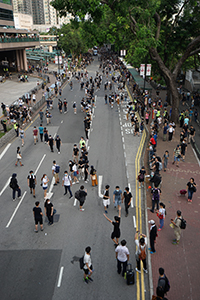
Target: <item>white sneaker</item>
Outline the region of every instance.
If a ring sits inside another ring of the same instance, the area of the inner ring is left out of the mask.
[[[80,208],[80,211],[84,211],[83,207],[81,210]]]
[[[79,183],[79,181],[75,182],[78,183]]]
[[[134,269],[139,273],[141,273],[141,271],[136,268]]]
[[[147,270],[143,268],[143,270],[147,275],[148,271]]]
[[[88,181],[85,181],[85,183],[88,183]]]
[[[75,182],[71,183],[74,184],[75,184]]]

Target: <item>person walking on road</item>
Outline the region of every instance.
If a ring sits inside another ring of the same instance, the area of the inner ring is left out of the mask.
[[[27,178],[27,183],[30,189],[30,194],[33,194],[33,197],[36,198],[35,193],[35,187],[37,183],[36,178],[36,177],[33,172],[32,169],[29,173],[29,174]]]
[[[72,158],[73,156],[73,161],[76,163],[78,163],[79,151],[78,146],[77,148],[77,144],[74,144],[73,153]]]
[[[37,130],[36,126],[34,126],[33,133],[34,140],[34,144],[35,146],[37,141],[38,143],[38,128]]]
[[[118,242],[121,234],[120,232],[120,228],[121,212],[121,207],[119,207],[119,215],[114,217],[114,219],[115,221],[110,220],[106,215],[107,214],[103,214],[106,219],[114,226],[114,229],[111,235],[111,238],[113,241],[116,248],[119,244]]]
[[[42,110],[43,109],[40,109],[39,114],[40,118],[40,122],[43,123],[43,118],[44,114]]]
[[[166,172],[168,162],[169,158],[169,152],[170,151],[166,150],[163,156],[163,159],[162,159],[164,166],[164,172]]]
[[[179,163],[181,155],[181,149],[180,145],[176,145],[178,146],[174,149],[173,157],[174,155],[174,162],[173,160],[172,164],[175,164],[176,161],[176,166],[179,167]]]
[[[129,216],[128,215],[128,210],[130,206],[132,199],[132,195],[130,191],[129,192],[129,187],[126,187],[124,193],[123,192],[122,202],[122,204],[124,200],[125,209],[125,213],[126,211],[125,217]]]
[[[67,107],[68,103],[65,97],[63,102],[64,108],[64,114],[68,113],[67,112]]]
[[[20,147],[17,147],[17,159],[15,165],[16,167],[18,164],[19,161],[20,166],[24,166],[23,165],[21,161],[22,157]]]
[[[144,186],[144,182],[146,171],[144,166],[143,165],[138,175],[139,187],[140,189],[142,185],[143,188]]]
[[[51,199],[46,199],[44,206],[45,208],[45,215],[47,216],[48,220],[48,225],[53,225],[53,212],[54,208],[53,210],[53,205],[50,200]]]
[[[46,197],[48,185],[49,180],[46,174],[43,174],[43,177],[41,179],[41,183],[44,193],[44,199],[46,199]]]
[[[42,124],[40,124],[39,128],[38,128],[40,136],[40,141],[43,142],[44,126],[43,128]]]
[[[97,186],[98,184],[97,176],[96,171],[93,166],[91,166],[90,175],[91,180],[92,182],[92,186]]]
[[[107,211],[109,204],[110,206],[110,201],[109,190],[110,186],[108,184],[107,186],[106,184],[104,193],[103,198],[103,203],[105,212],[107,215],[108,211]]]
[[[38,233],[38,222],[40,225],[41,231],[43,231],[43,216],[42,209],[39,207],[40,203],[41,202],[37,201],[35,203],[35,207],[33,209],[33,214],[35,222],[35,232]]]
[[[12,177],[10,181],[10,186],[13,191],[12,198],[13,196],[13,201],[17,200],[16,199],[15,197],[16,195],[16,191],[18,194],[18,199],[22,198],[21,197],[21,190],[18,184],[17,177],[16,179],[17,175],[18,174],[14,173],[13,172]]]
[[[21,139],[22,143],[22,148],[24,145],[24,139],[26,136],[25,131],[20,127],[19,131],[19,135]]]
[[[56,161],[55,160],[53,161],[52,172],[53,177],[54,175],[55,181],[54,185],[57,185],[59,182],[59,177],[60,167],[57,163],[56,165]]]
[[[115,250],[116,254],[117,264],[117,270],[118,274],[121,274],[121,265],[123,265],[122,274],[122,276],[123,278],[126,272],[127,264],[129,260],[129,253],[130,255],[128,248],[126,246],[126,240],[122,240],[121,243],[121,245],[118,245]]]
[[[160,196],[161,191],[158,187],[154,187],[152,193],[152,209],[150,210],[153,214],[154,212],[154,210],[155,204],[158,211],[159,210],[159,206]]]
[[[93,269],[91,259],[91,247],[90,246],[86,247],[84,256],[83,260],[84,264],[83,268],[84,272],[84,280],[87,285],[90,282],[88,281],[93,282],[93,278],[92,280],[91,276],[93,273]]]
[[[137,231],[135,235],[135,243],[137,247],[136,254],[136,261],[137,265],[136,270],[138,273],[141,273],[140,262],[141,260],[143,263],[143,269],[145,273],[148,273],[146,265],[146,255],[147,239],[146,235],[141,233],[141,235],[139,231]]]
[[[157,235],[157,227],[154,220],[151,220],[147,222],[151,225],[150,232],[150,247],[149,249],[151,254],[157,253],[156,252],[155,247],[155,243]]]
[[[84,210],[83,206],[86,199],[87,193],[87,189],[84,190],[84,186],[82,185],[80,188],[79,193],[79,197],[80,201],[79,199],[80,203],[80,211],[84,211]]]
[[[60,135],[57,135],[55,141],[56,147],[59,155],[61,151],[60,150],[61,145],[62,147],[62,142],[59,136]]]
[[[116,186],[115,191],[113,193],[113,201],[115,209],[117,206],[119,211],[119,206],[121,209],[122,194],[122,192],[120,188],[118,187],[120,186]]]
[[[54,144],[54,140],[52,136],[50,135],[49,134],[48,140],[48,144],[50,148],[51,152],[54,152],[53,148]]]
[[[172,244],[177,245],[178,245],[180,241],[181,231],[181,227],[180,229],[181,223],[181,218],[182,220],[181,212],[182,211],[178,210],[175,219],[171,219],[171,224],[170,224],[171,226],[174,230],[175,238],[172,243]]]
[[[46,127],[44,127],[44,140],[46,145],[48,142],[49,137],[48,134],[48,129],[47,131]]]
[[[73,106],[74,114],[78,113],[77,112],[77,106],[75,101],[74,100]]]
[[[196,192],[196,183],[194,182],[194,178],[190,178],[190,180],[187,184],[188,194],[188,202],[192,202],[192,197],[194,192]]]
[[[66,172],[65,170],[64,175],[62,182],[62,186],[64,186],[65,190],[64,196],[65,194],[66,196],[67,192],[68,190],[70,195],[69,199],[73,197],[73,195],[71,191],[71,188],[70,188],[72,185],[72,180],[70,174],[69,176],[67,170]]]

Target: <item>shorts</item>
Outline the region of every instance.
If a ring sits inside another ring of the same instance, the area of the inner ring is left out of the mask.
[[[54,173],[54,177],[56,181],[57,179],[58,181],[59,177],[58,173]]]
[[[43,187],[43,190],[46,190],[47,189],[47,185],[46,187]]]
[[[28,187],[31,189],[35,189],[35,184],[33,184]]]
[[[80,200],[79,203],[80,201],[80,206],[82,207],[84,203],[84,200]]]
[[[180,161],[180,158],[176,157],[175,155],[174,158],[174,163],[176,161]]]
[[[83,269],[85,274],[88,275],[89,273],[88,267],[87,269]],[[92,271],[93,268],[91,264],[90,268]]]
[[[77,173],[76,170],[73,174],[73,176],[77,177]]]
[[[111,239],[118,238],[120,238],[120,232],[112,232],[111,237]]]
[[[110,199],[103,199],[103,204],[105,208],[107,205],[110,205]]]
[[[35,225],[38,225],[39,222],[41,226],[43,223],[43,219],[41,218],[39,219],[35,219]]]
[[[121,205],[121,199],[115,199],[115,207],[117,205]]]

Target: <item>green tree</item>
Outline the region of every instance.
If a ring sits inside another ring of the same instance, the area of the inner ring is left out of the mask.
[[[83,20],[86,15],[90,17],[91,23],[100,24],[105,17],[105,13],[112,15],[108,21],[110,22],[108,27],[109,31],[105,36],[115,40],[118,47],[124,44],[128,49],[127,59],[133,64],[141,64],[148,55],[155,63],[160,73],[163,77],[172,96],[172,117],[175,121],[178,117],[179,95],[177,91],[176,80],[181,68],[191,56],[193,56],[200,52],[200,2],[195,0],[151,0],[147,1],[141,0],[81,0],[55,0],[51,3],[56,9],[60,11],[61,15],[68,11],[74,16]]]

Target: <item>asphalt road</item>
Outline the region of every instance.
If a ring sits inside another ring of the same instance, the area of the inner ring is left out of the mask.
[[[43,191],[40,185],[40,179],[45,172],[52,181],[51,167],[54,159],[61,166],[60,178],[68,167],[68,162],[72,157],[73,144],[79,142],[80,138],[84,133],[83,119],[85,115],[81,112],[79,103],[84,94],[80,89],[79,83],[74,80],[74,87],[72,93],[68,85],[64,88],[62,98],[66,97],[68,102],[68,114],[60,114],[57,107],[57,100],[54,101],[54,108],[52,112],[52,122],[48,129],[51,135],[59,134],[62,141],[61,154],[51,153],[49,148],[46,144],[39,142],[34,146],[32,132],[34,125],[39,126],[39,118],[36,119],[26,131],[25,145],[22,149],[23,167],[15,167],[17,146],[22,146],[19,138],[15,139],[1,160],[0,189],[1,208],[0,213],[0,260],[1,264],[0,273],[0,290],[2,300],[14,300],[23,299],[27,300],[44,299],[62,300],[69,299],[136,299],[136,285],[127,286],[125,281],[116,271],[116,263],[113,243],[110,237],[112,230],[112,226],[104,217],[102,199],[98,197],[98,187],[92,187],[90,181],[87,185],[84,181],[72,186],[73,194],[83,183],[88,190],[88,195],[85,205],[85,212],[79,212],[78,203],[63,194],[64,190],[60,184],[53,187],[51,200],[57,210],[56,221],[50,228],[44,221],[44,232],[34,233],[34,224],[32,210],[35,200],[29,192],[26,179],[30,170],[37,170],[36,200],[40,201],[43,212]],[[130,181],[127,177],[127,162],[134,162],[141,137],[132,138],[130,134],[124,138],[127,145],[128,157],[125,161],[123,141],[121,134],[122,129],[119,120],[120,113],[116,105],[112,110],[104,102],[103,86],[97,94],[97,100],[95,108],[89,142],[89,163],[95,167],[98,175],[103,175],[102,189],[105,184],[110,184],[110,196],[118,184],[123,191]],[[130,251],[130,261],[135,268],[135,251],[134,236],[135,232],[132,215],[136,213],[134,208],[130,208],[130,215],[126,219],[124,208],[122,204],[121,239],[127,239],[127,245]],[[89,244],[92,248],[92,261],[94,270],[94,282],[87,285],[83,282],[83,272],[79,267],[78,259],[84,254],[84,250]],[[11,175],[16,172],[23,197],[13,203],[9,186],[5,187]],[[93,64],[88,67],[89,75],[94,77],[99,64],[96,59]],[[108,217],[112,219],[117,213],[112,202],[108,210]],[[135,172],[133,163],[130,167],[129,175],[134,182]],[[77,115],[73,114],[72,102],[76,100],[78,104]],[[149,299],[148,294],[148,278],[146,274],[145,283],[147,294],[145,299]]]

